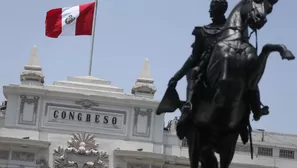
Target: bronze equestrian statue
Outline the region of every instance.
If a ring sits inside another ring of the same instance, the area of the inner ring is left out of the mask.
[[[226,19],[224,15],[227,9],[228,5],[227,0],[212,0],[210,4],[210,8],[209,12],[213,22],[211,24],[201,27],[195,27],[195,28],[192,34],[195,36],[195,41],[192,47],[193,47],[192,54],[184,64],[180,70],[170,79],[168,86],[171,87],[175,87],[180,79],[186,75],[188,84],[187,89],[187,98],[186,102],[183,107],[183,112],[178,125],[179,126],[186,122],[188,114],[191,110],[192,105],[191,101],[196,83],[203,82],[203,75],[205,74],[207,63],[214,46],[213,47],[214,42],[220,34],[223,26],[224,26]],[[260,100],[260,94],[258,86],[253,90],[248,90],[249,98],[247,100],[254,115],[254,120],[258,121],[262,115],[266,115],[269,113],[268,106],[264,106],[261,108],[262,104]],[[183,134],[178,138],[183,139]]]
[[[228,168],[233,158],[238,135],[250,125],[249,121],[250,109],[254,114],[254,118],[261,116],[261,114],[255,114],[260,111],[253,109],[253,103],[261,106],[260,99],[255,103],[251,97],[258,97],[258,84],[264,72],[267,59],[271,52],[279,52],[283,59],[291,60],[295,58],[293,54],[284,45],[272,44],[268,44],[264,45],[259,56],[257,54],[257,49],[249,43],[248,28],[251,28],[255,32],[263,27],[267,21],[266,18],[272,11],[273,7],[277,2],[277,0],[241,0],[233,9],[226,21],[223,27],[219,28],[219,34],[212,40],[207,43],[208,36],[203,36],[201,29],[195,32],[196,40],[193,47],[193,53],[184,65],[180,72],[174,78],[169,81],[169,86],[156,112],[158,114],[166,112],[172,112],[178,108],[184,113],[188,112],[187,129],[176,130],[183,131],[189,146],[189,153],[191,168],[197,168],[200,161],[202,168],[215,168],[219,166],[213,151],[220,154],[220,168]],[[193,88],[193,93],[188,94],[187,102],[180,101],[174,87],[179,79],[188,71],[194,68],[194,72],[191,79],[195,81],[194,85],[189,86]],[[212,47],[206,48],[205,44]],[[196,39],[200,36],[200,40]]]
[[[195,36],[195,40],[192,46],[192,54],[184,64],[180,70],[170,79],[168,86],[171,87],[176,87],[177,83],[183,76],[187,75],[187,98],[186,102],[182,108],[182,114],[178,123],[178,127],[181,129],[187,129],[187,120],[192,107],[191,101],[195,87],[199,82],[203,82],[203,75],[205,74],[207,63],[214,46],[213,47],[214,42],[220,34],[223,27],[226,21],[225,15],[224,15],[228,7],[228,2],[225,0],[212,0],[210,4],[210,8],[209,13],[212,20],[211,24],[200,27],[195,27],[192,34]],[[268,115],[268,106],[265,106],[261,109],[262,104],[260,100],[260,95],[258,87],[255,88],[257,89],[249,91],[249,99],[247,99],[248,103],[250,104],[251,110],[254,114],[254,120],[258,121],[262,115]],[[178,137],[183,140],[184,136],[183,131],[178,131]],[[241,134],[242,139],[245,139],[247,132],[243,130]],[[193,60],[199,60],[196,62]]]

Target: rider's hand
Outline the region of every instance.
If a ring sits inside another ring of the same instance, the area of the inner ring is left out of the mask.
[[[192,108],[192,103],[189,101],[188,101],[183,105],[182,110],[185,112],[191,112]]]
[[[168,84],[168,88],[169,87],[175,88],[177,84],[178,80],[177,81],[175,77],[173,77],[169,80]]]

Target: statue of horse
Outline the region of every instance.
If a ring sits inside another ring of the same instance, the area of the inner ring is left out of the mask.
[[[233,158],[239,133],[244,130],[251,131],[249,118],[250,112],[249,104],[246,103],[247,96],[247,92],[256,88],[264,72],[267,59],[271,52],[277,52],[281,55],[282,59],[292,60],[296,57],[284,45],[278,44],[268,44],[264,45],[259,56],[257,54],[257,49],[253,45],[249,43],[248,34],[248,28],[251,28],[255,33],[263,27],[267,21],[267,16],[271,13],[274,6],[278,0],[240,0],[231,12],[228,18],[220,36],[214,44],[214,48],[209,60],[205,76],[205,82],[196,86],[195,90],[199,89],[199,95],[194,94],[192,101],[192,111],[190,119],[187,124],[187,129],[183,130],[187,139],[189,147],[189,153],[191,168],[197,168],[200,161],[202,168],[218,168],[218,162],[215,156],[214,152],[218,153],[220,157],[220,168],[229,168]],[[169,98],[164,97],[159,106],[156,113],[159,114],[166,112],[172,112],[177,108],[183,109],[181,103],[176,103],[177,101],[173,100],[175,103],[167,103],[167,107],[161,107],[163,99],[166,102],[173,97],[180,98],[171,93]],[[168,104],[175,107],[173,108],[169,107]],[[169,111],[164,110],[169,109]]]

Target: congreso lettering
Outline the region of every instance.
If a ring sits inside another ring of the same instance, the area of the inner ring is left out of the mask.
[[[104,115],[98,114],[92,114],[76,112],[63,110],[54,110],[53,114],[53,118],[57,119],[68,120],[73,120],[85,122],[91,122],[107,124],[111,124],[116,125],[118,121],[118,118],[113,116]]]

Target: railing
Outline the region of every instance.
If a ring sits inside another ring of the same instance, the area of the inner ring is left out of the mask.
[[[269,146],[265,146],[261,145],[261,146],[254,145],[254,151],[257,156],[260,156],[273,157],[274,152],[274,148],[273,148]],[[279,152],[277,157],[284,159],[297,159],[297,158],[295,155],[296,149],[281,149],[280,147]],[[236,147],[235,151],[238,152],[246,153],[250,153],[250,144],[247,144],[243,145],[242,143],[238,143],[236,146]],[[181,147],[185,147],[186,149],[188,146],[186,138],[185,140],[184,138],[181,142]],[[256,149],[258,150],[255,150]]]

